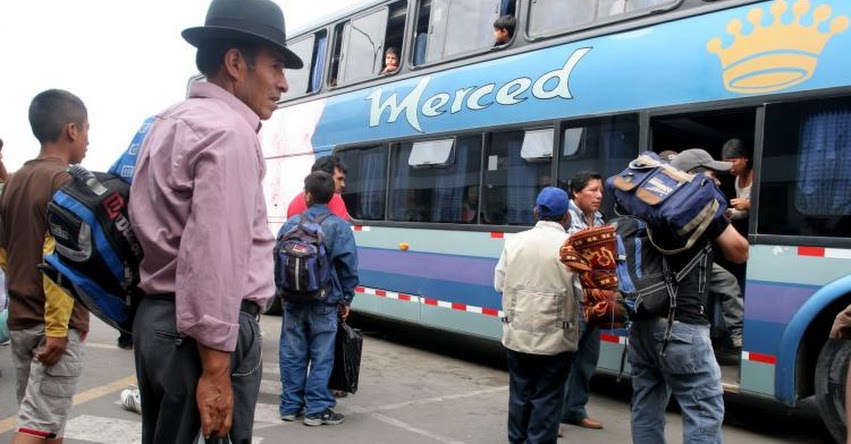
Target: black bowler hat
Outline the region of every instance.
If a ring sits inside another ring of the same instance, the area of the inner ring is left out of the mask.
[[[197,47],[205,41],[212,39],[252,40],[268,43],[283,52],[285,66],[289,69],[299,69],[303,67],[303,62],[297,55],[286,47],[286,36],[284,16],[279,6],[271,0],[213,0],[208,9],[204,26],[185,29],[182,33],[183,38],[192,45]]]

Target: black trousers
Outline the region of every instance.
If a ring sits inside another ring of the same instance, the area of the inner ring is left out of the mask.
[[[200,417],[196,402],[195,390],[202,371],[201,361],[196,342],[191,338],[177,334],[175,307],[173,300],[145,297],[140,304],[133,324],[134,350],[142,407],[142,444],[185,444],[194,443],[200,432]],[[262,372],[260,329],[256,317],[241,311],[239,318],[239,336],[236,350],[232,353],[231,366],[231,380],[234,399],[233,422],[229,437],[232,444],[251,444],[255,407],[258,398]]]
[[[512,444],[556,444],[565,386],[565,381],[569,373],[573,352],[566,352],[555,355],[536,355],[506,350],[510,377],[509,386],[508,441]]]

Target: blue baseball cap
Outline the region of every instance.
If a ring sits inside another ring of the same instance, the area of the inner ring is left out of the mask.
[[[569,201],[569,196],[563,189],[556,187],[545,187],[539,194],[536,201],[536,208],[539,217],[555,217],[564,215],[568,211]]]

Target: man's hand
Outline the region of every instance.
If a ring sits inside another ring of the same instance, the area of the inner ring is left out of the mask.
[[[44,365],[49,367],[55,365],[60,360],[66,349],[68,339],[65,337],[45,337],[45,340],[43,344],[36,353],[36,359]]]
[[[346,321],[350,314],[351,310],[349,306],[341,302],[338,306],[338,312],[343,321]]]
[[[196,392],[196,402],[199,409],[203,436],[207,439],[214,437],[224,438],[228,436],[232,423],[233,397],[230,375],[230,364],[231,358],[230,353],[208,348],[199,344],[199,351],[202,361],[203,371],[198,382]]]

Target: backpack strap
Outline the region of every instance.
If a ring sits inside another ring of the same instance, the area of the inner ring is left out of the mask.
[[[678,284],[698,266],[700,270],[698,278],[698,291],[701,293],[705,292],[709,254],[711,250],[711,244],[707,243],[680,271],[675,274],[671,272],[667,257],[662,256],[663,266],[663,272],[665,276],[665,284],[669,297],[669,308],[667,318],[667,324],[664,337],[665,341],[659,355],[665,357],[668,344],[672,337],[672,331],[676,307],[676,297],[678,290]]]

